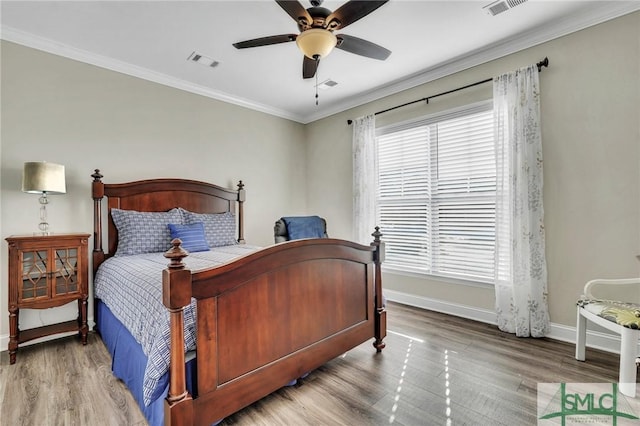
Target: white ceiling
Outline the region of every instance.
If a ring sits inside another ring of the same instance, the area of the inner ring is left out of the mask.
[[[302,80],[302,56],[294,42],[241,50],[233,48],[231,43],[264,36],[298,32],[296,22],[274,1],[5,1],[1,2],[1,35],[3,39],[265,112],[304,123],[310,122],[375,99],[622,15],[640,9],[639,1],[530,0],[496,16],[489,15],[483,8],[492,1],[444,1],[392,0],[364,18],[337,32],[359,37],[383,46],[393,52],[385,62],[355,55],[336,49],[320,63],[318,74],[319,82],[329,79],[339,82],[336,87],[320,92],[319,105],[315,106],[315,79]],[[211,68],[186,60],[194,51],[219,61],[219,66]],[[334,11],[346,1],[326,0],[322,6]],[[300,0],[305,8],[310,7],[308,0]]]

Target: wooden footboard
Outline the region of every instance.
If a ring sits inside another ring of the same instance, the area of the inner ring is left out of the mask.
[[[386,315],[381,300],[380,263],[383,257],[378,231],[370,247],[332,238],[295,241],[276,245],[220,267],[191,274],[181,263],[186,254],[175,239],[173,248],[166,255],[172,262],[164,273],[164,303],[171,312],[172,338],[170,388],[165,408],[165,425],[207,425],[237,411],[372,337],[377,351],[381,351],[386,333]],[[197,368],[198,396],[194,399],[187,393],[184,381],[184,364],[182,308],[189,304],[191,296],[197,300]]]

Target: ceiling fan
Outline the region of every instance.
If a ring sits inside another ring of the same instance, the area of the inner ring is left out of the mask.
[[[364,17],[385,4],[389,0],[379,1],[371,1],[351,0],[344,4],[333,12],[321,6],[323,0],[310,0],[312,7],[306,9],[296,0],[275,0],[296,22],[301,34],[285,34],[263,37],[235,43],[232,45],[238,49],[255,47],[295,41],[304,55],[302,72],[305,79],[311,78],[315,76],[320,60],[331,52],[334,47],[355,54],[384,61],[392,53],[389,50],[366,40],[344,34],[334,34],[333,32],[341,29]]]

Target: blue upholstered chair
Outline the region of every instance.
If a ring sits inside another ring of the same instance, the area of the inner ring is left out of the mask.
[[[274,231],[274,237],[275,243],[279,243],[291,240],[306,238],[328,238],[326,220],[318,216],[297,216],[293,217],[284,217],[275,222]]]

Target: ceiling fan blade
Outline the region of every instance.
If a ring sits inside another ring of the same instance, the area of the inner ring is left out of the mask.
[[[249,48],[269,45],[288,42],[295,41],[297,37],[297,34],[284,34],[280,35],[277,35],[258,38],[235,43],[232,45],[238,49]]]
[[[320,59],[315,60],[307,57],[308,56],[304,56],[303,63],[303,78],[305,79],[312,78],[316,75],[317,69],[319,65]]]
[[[359,55],[380,60],[386,60],[391,53],[391,51],[381,46],[366,40],[344,34],[336,35],[338,41],[336,48]]]
[[[275,0],[298,24],[302,20],[306,20],[305,24],[310,25],[313,21],[312,17],[304,7],[296,0]]]
[[[351,0],[334,11],[326,20],[327,24],[331,29],[335,30],[343,28],[364,17],[383,5],[388,2],[388,0],[378,1],[369,1]],[[338,24],[333,24],[331,23],[337,19]]]

